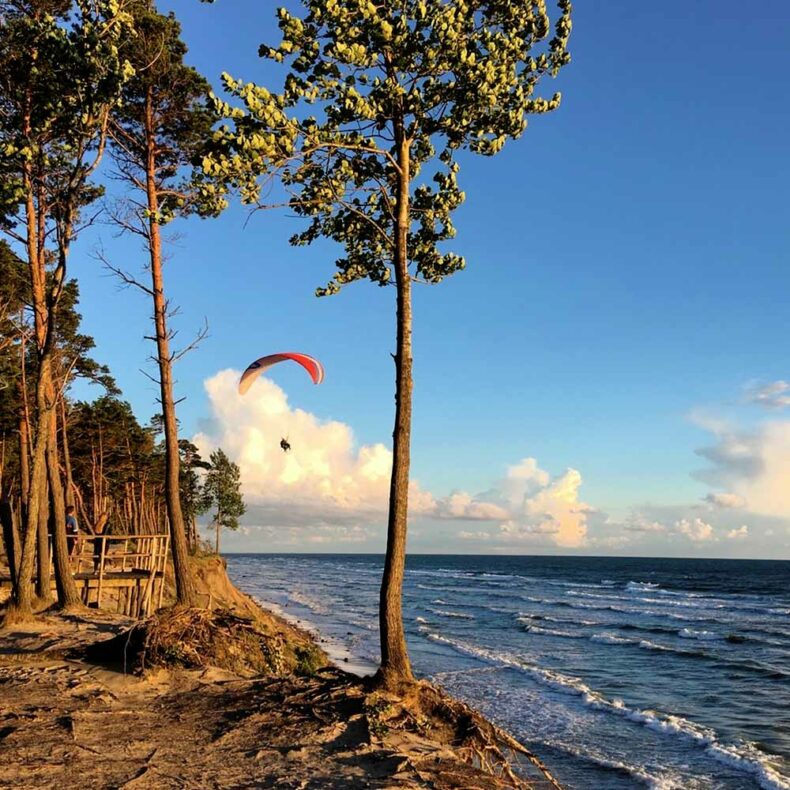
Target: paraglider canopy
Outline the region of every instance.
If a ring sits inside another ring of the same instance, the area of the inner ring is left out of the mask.
[[[283,361],[291,360],[301,365],[308,373],[316,385],[322,383],[324,376],[324,369],[320,362],[309,355],[292,352],[283,352],[262,357],[250,364],[241,376],[238,389],[240,395],[244,395],[250,388],[255,378],[268,368]]]

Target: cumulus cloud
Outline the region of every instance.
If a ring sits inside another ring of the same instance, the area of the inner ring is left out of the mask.
[[[790,420],[765,421],[749,431],[739,431],[727,429],[715,432],[715,443],[696,452],[711,463],[708,468],[696,473],[697,478],[718,488],[726,490],[729,496],[738,497],[742,507],[752,513],[783,518],[790,516]]]
[[[239,465],[248,509],[244,524],[262,528],[262,535],[275,534],[280,544],[299,539],[315,543],[361,543],[375,536],[370,524],[382,525],[387,506],[392,458],[391,450],[381,443],[357,447],[351,427],[338,421],[326,420],[290,405],[286,393],[271,380],[261,376],[243,398],[236,393],[238,372],[225,369],[204,382],[213,414],[206,430],[192,438],[204,456],[220,445]],[[413,518],[492,523],[493,531],[466,531],[460,537],[472,540],[494,540],[512,543],[543,538],[558,546],[577,547],[584,543],[587,532],[587,514],[593,510],[579,499],[581,475],[573,468],[553,479],[532,457],[508,468],[505,477],[486,493],[474,495],[459,490],[445,497],[436,497],[413,480],[410,485],[410,507]],[[281,437],[287,437],[292,449],[285,454],[279,446]]]
[[[507,509],[495,503],[477,500],[471,495],[462,491],[455,491],[447,497],[436,502],[430,514],[437,518],[459,520],[478,521],[509,519],[509,514]]]
[[[457,492],[445,499],[437,501],[434,513],[443,517],[498,521],[494,531],[463,532],[460,536],[468,540],[495,540],[501,543],[513,544],[546,540],[558,546],[573,548],[585,545],[588,528],[588,514],[594,510],[578,498],[582,477],[576,469],[569,469],[563,474],[555,478],[540,468],[535,458],[526,458],[507,469],[506,476],[491,489],[474,497],[464,492]]]
[[[236,393],[238,372],[224,369],[204,382],[213,414],[210,430],[195,435],[194,441],[204,455],[220,445],[239,465],[243,483],[243,492],[249,504],[248,522],[255,520],[288,528],[297,528],[308,523],[341,526],[356,518],[362,520],[382,511],[386,502],[391,464],[391,451],[382,444],[355,446],[353,432],[347,424],[331,420],[322,420],[310,413],[291,406],[284,391],[270,379],[261,376],[243,398]],[[416,507],[425,506],[425,494],[415,487]],[[279,446],[281,437],[288,437],[292,449],[285,454]],[[359,534],[353,533],[346,539],[357,540]]]
[[[755,403],[770,409],[781,409],[790,406],[790,383],[779,379],[778,381],[763,385],[755,384],[750,385],[747,389],[747,397],[750,402]]]
[[[737,494],[722,492],[717,493],[709,493],[703,500],[715,508],[727,509],[744,507],[746,503],[745,499],[741,496]]]
[[[749,529],[747,525],[743,525],[736,529],[730,530],[727,534],[727,538],[730,540],[743,540],[747,538],[749,533]]]
[[[674,528],[676,532],[687,537],[693,542],[698,543],[715,540],[714,531],[713,526],[699,518],[692,519],[681,519],[675,523]]]
[[[658,521],[649,519],[642,515],[634,515],[625,523],[624,530],[631,532],[654,533],[664,533],[668,531],[666,525]]]

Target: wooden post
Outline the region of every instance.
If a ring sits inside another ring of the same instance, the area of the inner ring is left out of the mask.
[[[161,544],[164,548],[161,554],[160,563],[160,570],[161,574],[160,578],[159,597],[158,608],[162,608],[163,595],[167,563],[167,558],[169,550],[169,536],[165,535],[161,540]]]
[[[157,568],[158,566],[158,538],[152,538],[150,542],[150,553],[147,559],[150,567],[148,580],[143,597],[141,614],[144,616],[150,615],[150,609],[153,599]]]
[[[99,565],[99,574],[97,590],[97,608],[101,609],[101,599],[103,582],[104,566],[106,543],[106,537],[103,535],[97,535],[94,539],[99,539],[101,542]]]

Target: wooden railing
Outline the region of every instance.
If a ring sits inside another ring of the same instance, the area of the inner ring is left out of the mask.
[[[76,581],[82,584],[86,604],[90,603],[91,590],[95,589],[95,604],[101,609],[103,596],[108,587],[118,590],[117,608],[124,613],[136,617],[146,616],[162,605],[169,547],[169,535],[160,534],[127,535],[111,534],[96,535],[81,535],[72,564]]]

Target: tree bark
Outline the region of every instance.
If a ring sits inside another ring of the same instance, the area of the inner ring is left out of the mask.
[[[68,433],[66,403],[65,394],[59,398],[60,406],[61,432],[62,440],[64,469],[66,478],[64,496],[66,506],[75,506],[74,486],[69,445],[68,440]]]
[[[12,584],[12,588],[16,587],[18,581],[20,557],[21,552],[18,528],[13,508],[10,501],[6,498],[0,499],[0,523],[5,544]]]
[[[408,508],[412,403],[412,324],[411,281],[408,266],[408,243],[410,187],[410,150],[402,126],[398,126],[397,133],[399,171],[398,175],[397,218],[394,263],[397,292],[397,348],[395,357],[396,375],[396,406],[393,436],[393,461],[389,501],[387,545],[380,597],[379,617],[380,621],[381,660],[379,679],[387,687],[394,687],[414,680],[407,650],[402,615],[402,589],[405,566]]]
[[[21,487],[21,499],[23,518],[27,507],[30,484],[29,443],[29,425],[27,417],[24,410],[20,409],[19,418],[19,447]]]
[[[219,557],[220,553],[220,529],[221,527],[218,518],[215,523],[216,531],[215,552]]]
[[[24,327],[24,309],[20,313],[20,326],[23,327],[20,336],[20,370],[19,393],[20,404],[19,411],[19,444],[21,487],[22,515],[23,523],[26,516],[30,483],[30,413],[28,402],[26,367],[26,347]]]
[[[23,618],[32,615],[32,576],[36,551],[39,516],[45,493],[47,471],[46,464],[46,455],[49,436],[49,426],[52,410],[48,407],[45,389],[49,378],[50,360],[46,353],[40,361],[39,380],[37,386],[37,397],[39,416],[32,467],[28,506],[24,527],[23,545],[17,586],[14,592],[14,602],[17,616]]]
[[[46,352],[47,338],[46,328],[48,319],[46,305],[45,284],[46,272],[39,254],[37,218],[31,166],[28,162],[23,169],[23,182],[25,193],[26,238],[33,308],[36,346],[39,357],[39,366],[36,390],[36,402],[38,410],[38,429],[34,447],[32,469],[29,474],[30,487],[28,491],[27,507],[23,509],[23,525],[22,548],[17,581],[14,591],[14,605],[17,617],[26,618],[32,614],[32,576],[36,550],[40,506],[46,477],[45,456],[48,432],[42,429],[47,413],[44,380],[50,369]],[[25,131],[29,132],[30,117],[25,119]]]
[[[59,604],[62,609],[67,610],[81,607],[82,602],[75,583],[71,569],[65,527],[65,505],[58,461],[58,450],[54,403],[50,421],[50,441],[47,447],[47,462],[50,498],[53,515],[53,529],[52,536],[55,578]]]
[[[169,346],[169,336],[167,328],[167,303],[164,293],[162,266],[161,231],[158,221],[159,202],[156,178],[157,172],[156,149],[156,127],[152,104],[152,97],[150,88],[146,100],[146,139],[147,143],[146,186],[148,213],[149,247],[158,363],[160,376],[160,395],[163,414],[165,441],[165,493],[175,574],[177,603],[186,606],[194,606],[196,599],[194,584],[191,574],[183,516],[180,499],[179,472],[180,463],[176,417],[173,393],[172,358]]]
[[[42,493],[44,500],[40,505],[37,532],[37,564],[36,595],[40,604],[45,605],[50,603],[52,599],[50,579],[50,550],[49,546],[50,522],[50,510],[47,499],[48,495],[48,488],[45,484]]]

